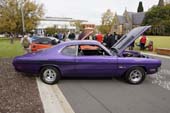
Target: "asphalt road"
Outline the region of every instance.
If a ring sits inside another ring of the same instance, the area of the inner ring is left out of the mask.
[[[149,75],[143,83],[144,84],[138,85],[130,85],[120,80],[116,79],[65,79],[60,81],[58,85],[59,85],[59,87],[70,104],[75,112],[76,113],[170,113],[170,59],[168,59],[158,58],[162,60],[162,67],[161,71],[157,74],[151,75]]]

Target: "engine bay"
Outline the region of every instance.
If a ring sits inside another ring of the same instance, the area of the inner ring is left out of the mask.
[[[149,56],[144,55],[139,52],[135,51],[124,51],[122,55],[124,57],[131,57],[144,58],[149,58]]]

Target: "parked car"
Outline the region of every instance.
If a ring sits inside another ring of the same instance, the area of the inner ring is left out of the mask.
[[[43,37],[39,36],[33,36],[29,38],[31,39],[32,43],[33,41]]]
[[[33,40],[31,46],[31,50],[32,52],[36,52],[36,51],[48,48],[53,47],[51,46],[55,45],[59,43],[59,40],[53,37],[46,37],[42,38],[39,38],[35,40]]]
[[[125,78],[126,81],[131,84],[139,84],[143,82],[147,74],[151,74],[156,73],[159,69],[161,65],[161,60],[151,58],[147,56],[143,55],[138,52],[124,50],[136,39],[145,31],[151,26],[144,26],[135,28],[126,35],[123,36],[110,50],[108,49],[100,43],[96,41],[92,40],[78,40],[60,43],[52,48],[33,53],[25,54],[25,55],[14,58],[13,63],[16,71],[21,72],[29,73],[40,74],[40,78],[44,83],[51,84],[57,83],[61,77],[111,77],[116,76]],[[95,49],[89,49],[81,46],[91,46]]]

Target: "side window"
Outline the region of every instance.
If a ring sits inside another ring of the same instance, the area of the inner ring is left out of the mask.
[[[43,40],[42,38],[41,44],[50,44],[51,40],[52,39],[45,38]]]
[[[70,56],[76,56],[77,52],[77,46],[68,46],[64,48],[61,52],[63,55]]]
[[[79,45],[78,50],[78,55],[81,56],[109,56],[109,54],[102,48],[96,45]]]
[[[45,38],[41,38],[39,39],[38,39],[34,41],[33,42],[37,44],[49,44],[51,40],[52,39]]]
[[[40,39],[37,39],[32,41],[35,43],[38,44],[40,43]]]

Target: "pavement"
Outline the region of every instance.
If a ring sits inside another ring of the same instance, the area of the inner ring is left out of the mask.
[[[51,86],[45,85],[41,88],[39,87],[40,91],[44,86],[44,92],[43,94],[43,89],[40,93],[41,98],[44,108],[45,113],[68,113],[71,111],[70,113],[123,113],[170,113],[170,97],[169,99],[170,93],[170,61],[169,57],[165,57],[156,55],[149,54],[154,57],[162,60],[162,68],[158,74],[149,75],[143,83],[139,85],[130,85],[119,79],[113,78],[114,79],[109,78],[99,79],[100,78],[92,79],[81,79],[77,78],[71,79],[65,79],[61,80],[58,84]],[[39,81],[38,86],[42,85]],[[49,102],[43,102],[47,100]],[[48,94],[45,92],[49,92]],[[51,108],[47,106],[53,107]]]
[[[65,98],[61,91],[58,87],[58,85],[49,85],[45,84],[37,78],[36,80],[37,82],[39,92],[41,100],[43,105],[44,111],[44,113],[74,113],[74,112],[71,107],[70,105]]]

